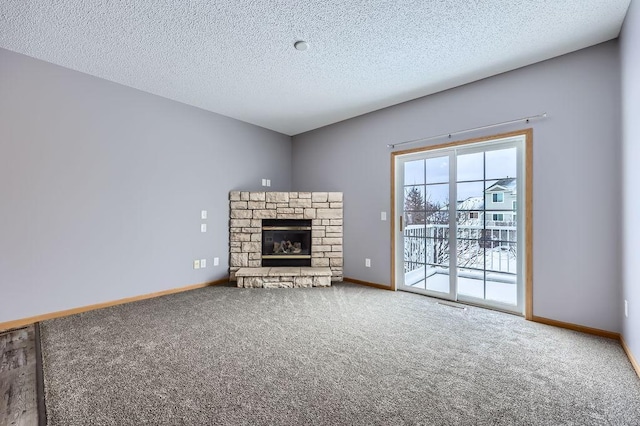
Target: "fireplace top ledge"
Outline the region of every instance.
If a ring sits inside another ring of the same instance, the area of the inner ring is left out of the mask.
[[[318,267],[257,267],[253,268],[241,268],[235,273],[236,277],[264,277],[268,276],[270,277],[293,276],[331,276],[332,274],[330,268]]]

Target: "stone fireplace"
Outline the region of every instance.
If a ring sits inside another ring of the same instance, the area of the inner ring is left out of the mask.
[[[263,192],[231,191],[230,196],[230,279],[238,282],[238,286],[246,286],[249,281],[254,283],[250,286],[273,286],[288,287],[319,285],[327,285],[331,282],[342,281],[343,273],[343,194],[339,192]],[[260,274],[264,275],[263,285],[258,285],[259,281],[256,277]],[[244,272],[236,277],[236,273],[242,268]],[[242,277],[252,277],[245,283]]]

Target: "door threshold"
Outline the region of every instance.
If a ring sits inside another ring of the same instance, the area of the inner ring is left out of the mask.
[[[437,301],[439,302],[435,302],[438,304],[455,308],[463,310],[466,310],[467,308],[466,306],[457,304],[451,302]]]

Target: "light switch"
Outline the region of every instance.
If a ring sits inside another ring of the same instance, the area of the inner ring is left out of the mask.
[[[206,268],[206,263],[207,263],[206,259],[201,259],[200,262],[200,268]]]
[[[201,232],[203,233],[207,232],[207,225],[205,224],[201,224]]]
[[[214,259],[214,266],[218,266],[219,264],[219,259],[220,258],[216,257]]]
[[[201,213],[201,219],[207,219],[207,210],[202,210]]]
[[[387,214],[384,210],[382,213],[381,211],[381,221],[386,221],[387,219]]]
[[[200,269],[200,260],[194,260],[193,264],[193,268],[196,269]]]
[[[263,178],[262,181],[262,186],[267,186],[267,179]]]

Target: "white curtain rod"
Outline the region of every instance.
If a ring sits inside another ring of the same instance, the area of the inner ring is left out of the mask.
[[[488,125],[473,128],[447,133],[441,134],[434,136],[401,142],[393,144],[387,144],[387,148],[394,148],[401,145],[423,142],[447,136],[449,139],[453,136],[478,130],[480,130],[511,124],[521,122],[529,122],[530,120],[547,117],[547,112],[540,114],[536,115],[512,120]]]

